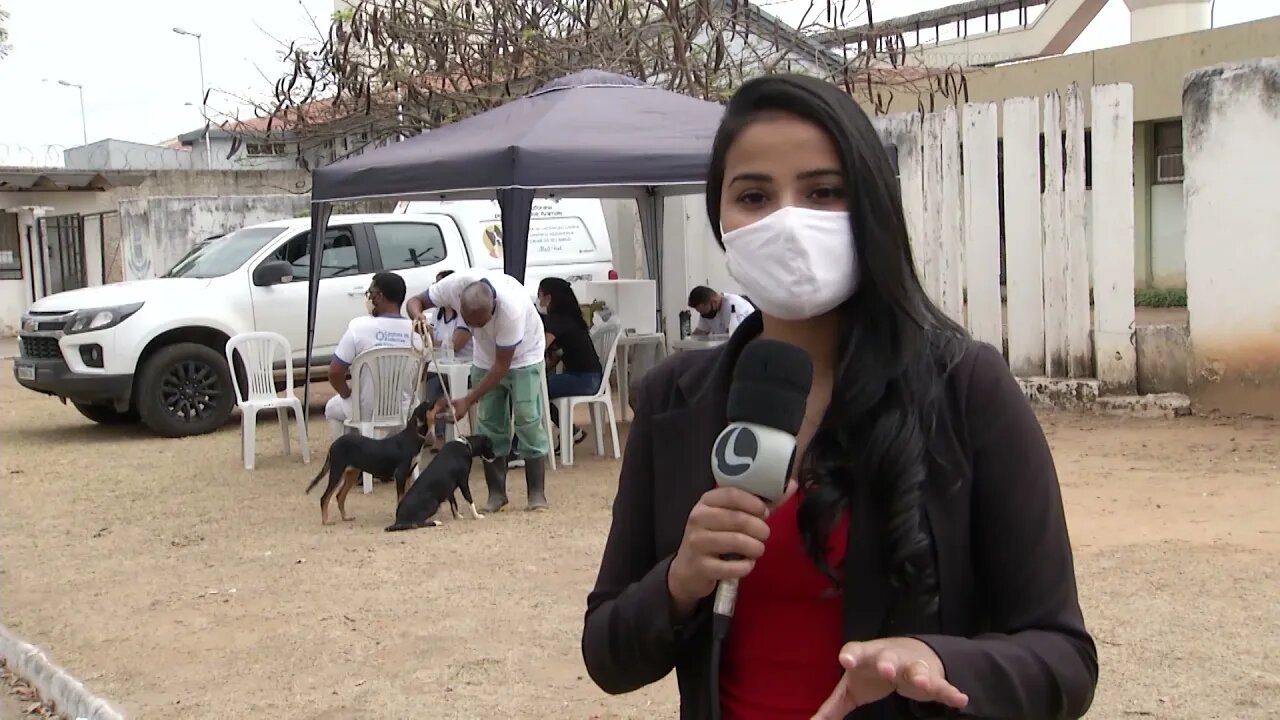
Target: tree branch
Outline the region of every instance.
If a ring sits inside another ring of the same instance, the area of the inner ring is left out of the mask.
[[[335,13],[327,35],[291,43],[284,53],[290,70],[276,82],[271,100],[256,105],[257,122],[234,121],[238,128],[254,127],[265,137],[286,137],[297,141],[300,155],[332,142],[347,145],[346,154],[473,115],[524,95],[547,82],[586,68],[622,73],[671,91],[722,102],[749,77],[782,70],[817,75],[838,84],[878,113],[889,112],[894,96],[926,94],[957,102],[965,89],[960,68],[933,70],[911,65],[902,42],[874,43],[858,55],[844,48],[826,51],[809,37],[871,14],[867,0],[813,0],[794,29],[758,11],[746,0],[362,0],[355,8]]]

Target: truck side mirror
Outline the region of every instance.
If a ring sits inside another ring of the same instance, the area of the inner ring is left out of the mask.
[[[291,264],[282,260],[269,260],[258,265],[254,270],[252,276],[252,281],[255,286],[264,287],[287,283],[293,281],[293,268]]]

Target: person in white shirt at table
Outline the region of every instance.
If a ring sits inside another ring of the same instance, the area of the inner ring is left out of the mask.
[[[543,422],[543,372],[546,343],[542,318],[529,292],[519,280],[499,271],[472,269],[457,272],[432,285],[426,292],[409,300],[406,309],[415,322],[422,320],[426,309],[449,306],[458,312],[472,332],[474,361],[470,378],[472,387],[464,397],[453,396],[453,418],[462,418],[473,404],[476,408],[476,432],[490,438],[497,461],[482,463],[489,495],[484,512],[496,513],[508,503],[506,491],[507,461],[514,435],[519,438],[518,454],[524,460],[529,511],[549,508],[545,493],[545,459],[550,450],[550,440]]]
[[[437,353],[447,344],[451,344],[455,359],[469,359],[472,354],[472,333],[459,313],[450,307],[441,307],[429,317],[432,344]],[[424,400],[434,406],[444,395],[443,383],[447,379],[435,372],[428,372],[426,376],[425,395]],[[445,419],[438,417],[435,430],[435,435],[438,440],[444,439]],[[435,281],[439,282],[453,273],[453,270],[444,270],[436,276]],[[466,390],[466,388],[450,388],[451,394]]]
[[[698,286],[691,291],[688,300],[688,306],[698,313],[699,318],[692,332],[692,336],[719,335],[732,334],[741,321],[753,314],[756,309],[746,298],[732,293],[720,293],[707,286]]]
[[[352,391],[347,377],[351,364],[359,354],[374,348],[399,348],[420,347],[421,343],[415,343],[412,322],[400,312],[406,295],[406,286],[403,278],[392,272],[374,274],[366,294],[366,306],[369,314],[352,319],[336,348],[329,366],[329,381],[336,393],[325,405],[325,415],[332,441],[346,433],[345,422],[352,417]],[[376,406],[376,388],[374,379],[370,373],[364,373],[360,380],[362,417],[370,415]]]

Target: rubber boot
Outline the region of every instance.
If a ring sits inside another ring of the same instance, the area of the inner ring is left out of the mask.
[[[505,458],[500,458],[492,462],[482,462],[488,493],[488,498],[481,511],[486,514],[493,514],[502,510],[508,503],[506,490],[507,468],[507,462]]]
[[[550,508],[545,493],[545,477],[546,457],[539,458],[531,458],[526,460],[525,471],[527,487],[528,504],[526,510],[545,510]]]

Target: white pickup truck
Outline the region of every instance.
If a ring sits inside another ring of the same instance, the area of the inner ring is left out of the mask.
[[[236,403],[224,347],[229,338],[242,332],[267,330],[283,334],[295,353],[295,370],[300,373],[305,355],[310,219],[298,218],[245,227],[199,245],[162,277],[74,290],[44,297],[32,305],[23,318],[14,373],[22,387],[69,401],[90,421],[107,424],[141,421],[159,436],[180,437],[210,432],[226,423]],[[324,239],[313,365],[321,377],[349,320],[365,312],[365,294],[373,273],[390,269],[404,276],[410,295],[425,291],[438,272],[477,266],[502,268],[501,232],[495,203],[474,201],[441,204],[436,213],[420,206],[392,214],[333,215]],[[601,280],[613,276],[611,250],[600,202],[595,200],[540,201],[531,227],[527,284],[533,290],[543,276]]]

